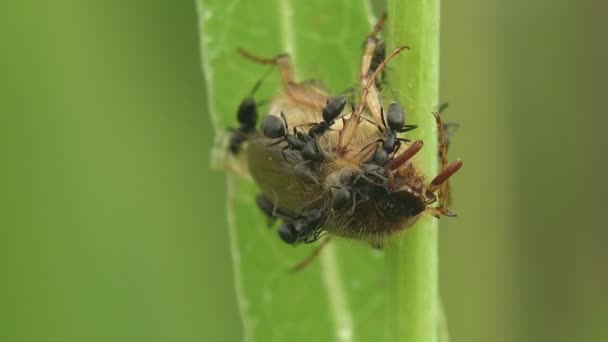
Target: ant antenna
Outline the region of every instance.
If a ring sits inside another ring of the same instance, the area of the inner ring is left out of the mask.
[[[266,79],[273,69],[273,68],[271,65],[263,75],[255,84],[252,89],[250,93],[250,97],[253,97],[261,85],[264,80]]]
[[[380,113],[381,115],[381,119],[384,126],[386,129],[388,126],[388,125],[385,119],[384,112],[384,108],[382,105]]]

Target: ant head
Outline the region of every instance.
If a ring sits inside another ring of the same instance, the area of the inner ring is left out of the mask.
[[[297,233],[295,227],[292,223],[284,223],[279,226],[278,230],[278,234],[281,239],[282,240],[286,243],[289,244],[293,244],[296,242],[297,238]]]
[[[265,137],[272,139],[280,138],[285,136],[286,132],[286,128],[283,123],[282,119],[274,115],[267,115],[263,120],[261,124],[261,129]]]
[[[335,97],[328,100],[326,106],[323,108],[322,115],[325,122],[333,122],[342,112],[346,104],[347,98],[344,94],[339,96]]]
[[[390,129],[394,131],[398,131],[402,129],[405,123],[405,113],[403,107],[396,102],[391,102],[388,108],[386,118],[386,123]]]

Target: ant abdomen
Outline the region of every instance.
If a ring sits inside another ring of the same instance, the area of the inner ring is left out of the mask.
[[[386,117],[387,124],[391,130],[398,131],[402,129],[405,124],[405,113],[403,107],[396,102],[393,102],[389,104],[387,112]]]
[[[328,100],[327,105],[323,108],[322,115],[323,120],[328,123],[333,122],[343,111],[346,104],[347,99],[345,95],[341,95]]]
[[[271,115],[266,115],[262,121],[261,130],[262,128],[262,134],[267,138],[272,139],[276,139],[281,138],[285,136],[285,127],[283,124],[283,120],[277,116]]]

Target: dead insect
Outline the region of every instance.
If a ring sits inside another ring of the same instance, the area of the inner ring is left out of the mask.
[[[296,82],[289,56],[282,54],[272,58],[261,58],[240,49],[241,54],[252,61],[278,67],[285,88],[271,101],[259,131],[255,129],[255,116],[249,101],[237,115],[239,126],[231,141],[230,149],[246,140],[248,144],[244,152],[249,172],[261,191],[258,203],[265,214],[282,221],[277,231],[281,240],[288,244],[311,243],[325,235],[364,240],[375,246],[405,230],[425,214],[436,216],[455,216],[446,207],[448,180],[463,164],[458,160],[448,166],[446,132],[438,114],[434,113],[440,136],[440,148],[441,172],[428,183],[416,165],[415,156],[423,147],[423,140],[412,141],[400,135],[415,129],[416,125],[406,123],[405,111],[399,103],[393,102],[385,107],[382,102],[377,85],[378,76],[382,74],[388,62],[408,47],[398,47],[385,56],[384,49],[377,36],[385,19],[384,15],[367,39],[362,58],[358,89],[352,90],[357,97],[349,101],[345,95],[332,96],[315,81]]]

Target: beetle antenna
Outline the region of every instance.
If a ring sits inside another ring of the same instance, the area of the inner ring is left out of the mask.
[[[430,188],[437,188],[439,187],[445,182],[462,167],[463,163],[460,159],[457,159],[457,160],[453,162],[438,175],[432,180],[430,184]]]
[[[398,156],[389,162],[388,167],[391,171],[397,169],[410,159],[417,153],[420,151],[423,146],[423,140],[417,140],[405,151]]]

